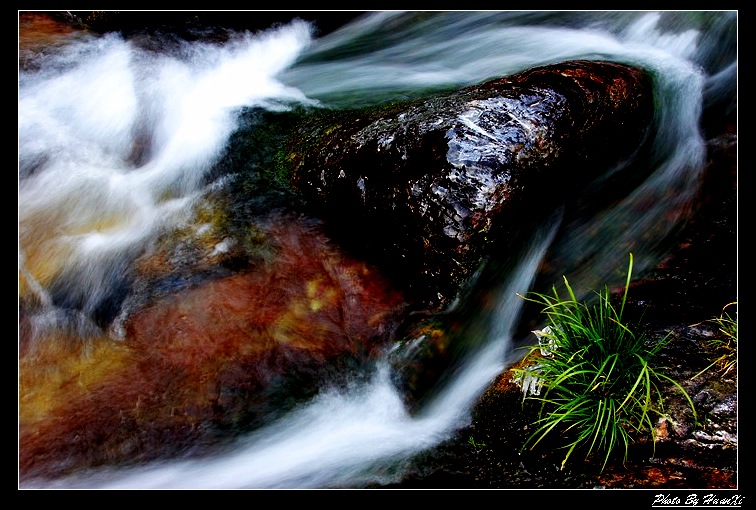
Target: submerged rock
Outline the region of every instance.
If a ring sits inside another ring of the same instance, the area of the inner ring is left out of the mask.
[[[240,435],[271,421],[316,394],[324,384],[334,386],[362,372],[365,360],[384,348],[404,304],[403,297],[388,286],[380,274],[362,262],[348,258],[330,244],[313,222],[277,216],[261,227],[273,256],[238,272],[219,275],[156,296],[127,317],[121,342],[101,335],[79,342],[57,331],[33,338],[29,315],[34,311],[20,306],[19,371],[19,479],[23,484],[74,474],[82,470],[103,466],[121,466],[180,457],[188,458],[216,451]],[[173,274],[158,251],[142,262],[152,278]]]

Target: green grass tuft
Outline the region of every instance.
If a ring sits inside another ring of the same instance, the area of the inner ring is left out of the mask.
[[[737,311],[735,311],[735,318],[731,316],[728,310],[729,307],[737,307],[737,302],[732,302],[725,305],[719,317],[708,320],[718,326],[718,335],[707,342],[709,350],[714,353],[716,359],[709,365],[701,371],[691,378],[694,379],[710,369],[716,366],[722,377],[726,376],[737,369]]]
[[[537,362],[515,371],[517,379],[528,382],[531,391],[524,391],[524,398],[540,401],[541,405],[535,429],[522,448],[535,448],[545,437],[558,433],[567,451],[562,463],[562,469],[573,454],[580,451],[587,459],[594,454],[603,455],[602,472],[616,448],[624,449],[623,461],[627,459],[628,447],[638,436],[648,435],[655,445],[655,429],[653,417],[665,416],[660,385],[672,384],[685,396],[695,416],[693,402],[682,386],[662,372],[663,368],[653,365],[654,358],[669,340],[669,336],[651,345],[645,335],[636,333],[633,328],[622,322],[633,265],[633,258],[631,253],[625,287],[618,309],[612,304],[612,296],[607,286],[596,294],[597,300],[592,303],[578,301],[565,276],[564,281],[568,295],[566,299],[560,297],[554,286],[552,295],[533,293],[520,298],[543,305],[548,325],[536,333],[540,343],[530,347],[528,355],[538,356]]]

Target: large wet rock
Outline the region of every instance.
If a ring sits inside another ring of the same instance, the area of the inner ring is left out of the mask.
[[[633,153],[641,145],[653,115],[653,96],[650,77],[643,70],[608,62],[573,61],[532,69],[444,95],[418,101],[356,111],[320,112],[301,123],[279,160],[294,186],[319,216],[328,220],[335,238],[360,255],[381,265],[422,309],[443,310],[458,296],[488,254],[519,245],[519,234],[579,192],[587,184]]]

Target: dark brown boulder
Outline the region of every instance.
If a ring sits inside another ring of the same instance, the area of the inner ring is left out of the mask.
[[[517,233],[527,231],[532,220],[551,212],[620,161],[630,156],[642,143],[653,117],[653,95],[650,75],[642,70],[609,62],[571,61],[538,68],[431,98],[358,111],[325,111],[307,119],[290,139],[280,159],[297,190],[332,229],[333,236],[361,255],[381,265],[421,307],[434,312],[446,308],[459,294],[494,245],[503,250],[518,243]]]

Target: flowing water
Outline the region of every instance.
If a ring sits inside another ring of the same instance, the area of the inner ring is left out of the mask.
[[[412,458],[441,443],[470,421],[472,406],[494,377],[513,361],[514,333],[522,310],[521,294],[531,289],[546,254],[576,288],[589,289],[605,282],[622,283],[629,250],[636,255],[636,272],[659,261],[666,238],[688,217],[705,159],[705,139],[700,127],[703,116],[723,116],[736,107],[737,59],[737,12],[370,12],[321,37],[312,24],[299,20],[258,31],[234,31],[226,42],[168,39],[161,33],[130,38],[59,29],[45,38],[19,30],[19,299],[29,304],[19,316],[20,362],[52,341],[94,347],[91,338],[104,338],[116,345],[130,340],[123,326],[146,297],[165,295],[132,277],[135,262],[189,223],[212,191],[225,186],[224,177],[212,172],[248,109],[282,112],[296,105],[336,108],[358,107],[466,86],[538,66],[573,59],[608,60],[646,68],[654,75],[656,114],[652,147],[631,163],[646,167],[648,176],[587,218],[553,216],[523,249],[515,266],[499,273],[495,304],[470,317],[467,334],[481,337],[475,348],[452,366],[422,408],[410,411],[394,382],[391,349],[371,362],[370,375],[333,388],[327,385],[314,396],[250,431],[213,455],[136,463],[130,467],[105,466],[56,478],[42,476],[23,479],[21,487],[116,488],[357,488],[401,482]],[[221,253],[233,240],[213,245]],[[21,375],[34,364],[20,364]]]

